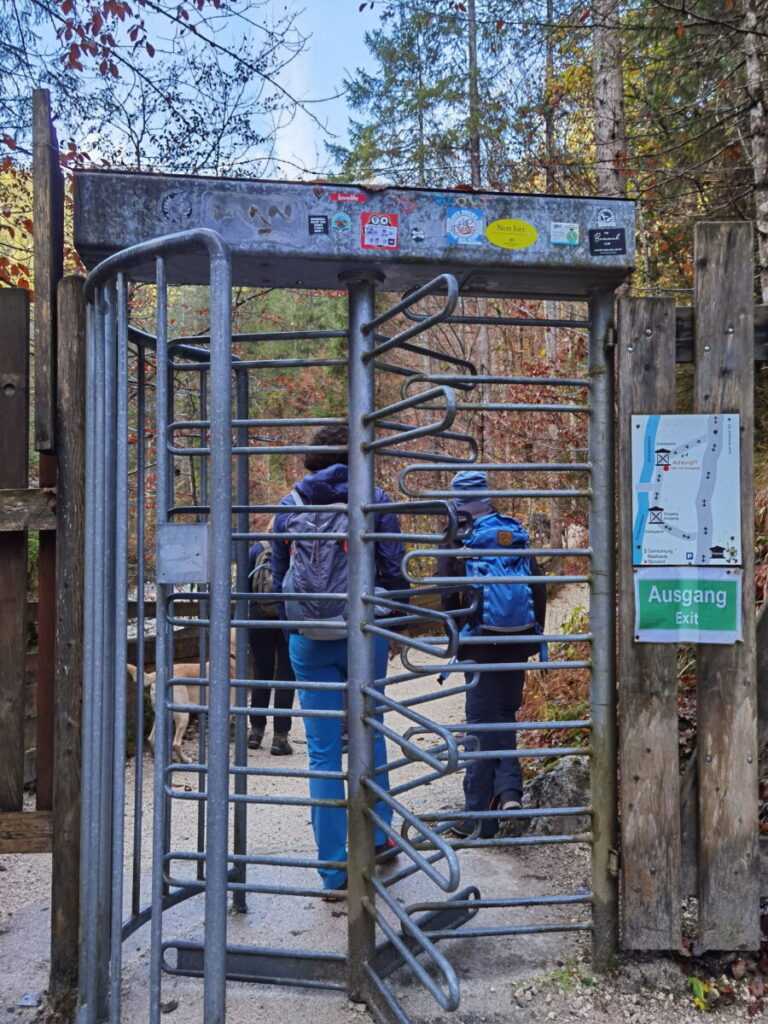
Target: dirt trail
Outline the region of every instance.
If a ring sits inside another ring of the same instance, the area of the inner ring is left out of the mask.
[[[585,932],[572,931],[472,939],[458,937],[440,943],[440,948],[457,967],[462,989],[461,1005],[454,1016],[447,1013],[403,970],[392,981],[413,1024],[432,1024],[452,1020],[460,1024],[536,1024],[540,1021],[630,1020],[645,1024],[684,1024],[697,1018],[686,982],[678,968],[666,960],[630,961],[615,974],[596,983],[588,963],[589,943]],[[16,1006],[22,995],[46,990],[48,969],[50,857],[46,855],[0,856],[0,1019],[20,1021],[45,1020],[44,1012]],[[566,894],[589,888],[589,856],[586,847],[571,845],[461,851],[461,885],[477,884],[485,897]],[[310,897],[250,896],[248,914],[229,916],[230,943],[345,952],[346,942],[346,904],[328,905]],[[363,1007],[353,1005],[340,993],[259,984],[229,983],[227,1020],[232,1024],[268,1021],[272,1024],[293,1024],[311,1008],[312,1024],[348,1024],[373,1020]],[[260,805],[249,808],[248,851],[256,855],[280,852],[311,856],[314,850],[307,808]],[[143,927],[124,943],[123,1024],[146,1024],[148,1017],[149,927]],[[165,976],[162,1001],[168,1006],[168,1021],[203,1024],[202,981]],[[474,922],[490,928],[502,924],[569,923],[584,919],[584,910],[551,906],[534,911],[526,908],[484,911]],[[435,779],[402,797],[415,813],[458,808],[462,800],[460,775]],[[202,936],[203,900],[197,896],[165,914],[164,938],[194,939]],[[194,801],[174,801],[171,842],[174,849],[193,849],[197,829]],[[305,767],[307,750],[300,718],[294,727],[295,756],[275,761],[266,748],[249,752],[249,763],[266,767]],[[583,588],[563,588],[551,603],[547,629],[553,631],[587,600]],[[442,895],[432,882],[414,875],[393,889],[401,904]],[[149,887],[151,835],[151,792],[145,796],[141,874],[144,893]],[[260,780],[268,795],[302,795],[307,781],[273,777]],[[458,694],[439,702],[438,720],[461,722],[464,700]],[[393,696],[412,697],[435,689],[435,675],[394,687]],[[250,868],[249,875],[275,882],[298,881],[294,868]],[[127,768],[127,807],[132,808],[135,762]],[[724,1020],[744,1019],[743,1004],[717,1014]],[[412,764],[396,774],[398,784],[423,772]],[[175,781],[180,790],[193,783],[192,774],[179,771]],[[144,753],[144,776],[151,777],[152,759]],[[392,721],[401,731],[410,723]],[[304,876],[298,884],[315,884]]]

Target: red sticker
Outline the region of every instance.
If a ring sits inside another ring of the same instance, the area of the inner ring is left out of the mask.
[[[393,250],[398,247],[398,215],[387,213],[370,213],[366,212],[361,215],[361,248],[366,249],[380,249]]]
[[[331,201],[366,202],[366,196],[362,194],[349,192],[331,192],[329,197]]]

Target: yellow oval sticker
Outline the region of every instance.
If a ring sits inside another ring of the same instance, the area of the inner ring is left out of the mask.
[[[532,245],[537,239],[538,235],[536,229],[529,223],[514,219],[501,219],[493,222],[488,225],[485,232],[486,238],[493,244],[504,249],[523,249]]]

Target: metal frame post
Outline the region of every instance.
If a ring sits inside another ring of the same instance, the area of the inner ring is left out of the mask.
[[[210,526],[210,627],[208,773],[208,808],[206,834],[204,1008],[205,1024],[224,1024],[226,1000],[227,882],[229,822],[229,709],[230,675],[229,639],[230,625],[232,478],[231,455],[231,275],[228,255],[221,246],[211,251],[211,305]]]
[[[364,965],[372,960],[375,950],[375,921],[369,909],[375,899],[372,881],[374,867],[373,824],[368,812],[368,795],[363,781],[375,774],[374,739],[371,728],[365,724],[364,717],[373,713],[372,700],[364,695],[362,687],[373,687],[375,679],[375,637],[363,631],[368,614],[373,615],[373,606],[364,604],[363,598],[375,591],[375,550],[363,535],[371,530],[364,507],[374,501],[374,454],[365,448],[373,440],[375,425],[364,418],[375,408],[373,361],[364,358],[374,345],[373,332],[362,329],[373,319],[375,310],[375,285],[372,279],[364,276],[345,281],[349,290],[349,471],[348,511],[349,551],[348,725],[349,733],[348,790],[348,991],[352,999],[362,1001],[368,983]]]
[[[592,647],[591,709],[592,719],[592,803],[593,962],[596,969],[605,969],[618,947],[618,902],[616,753],[617,749],[616,708],[615,585],[615,537],[614,406],[612,345],[614,300],[613,291],[593,292],[591,299],[589,344],[590,408],[589,455],[591,466],[591,496],[589,531],[591,553],[590,628],[594,638]]]

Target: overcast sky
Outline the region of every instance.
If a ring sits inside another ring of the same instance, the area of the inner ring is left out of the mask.
[[[298,12],[296,23],[298,29],[309,37],[305,51],[286,68],[283,82],[294,96],[308,100],[319,100],[341,91],[345,75],[366,64],[368,54],[363,41],[364,33],[377,27],[384,4],[377,1],[372,12],[368,5],[361,13],[359,0],[289,0],[289,5]],[[288,178],[301,177],[300,168],[307,167],[310,176],[328,169],[328,158],[324,144],[328,137],[310,117],[299,111],[292,124],[282,131],[277,140],[277,155],[284,163],[283,174]],[[309,109],[337,138],[329,141],[345,144],[348,115],[346,104],[343,98],[309,105]],[[275,0],[276,10],[284,7],[283,0]]]

